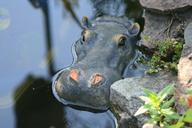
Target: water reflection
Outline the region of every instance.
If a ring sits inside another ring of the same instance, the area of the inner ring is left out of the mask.
[[[51,82],[45,79],[40,77],[36,77],[32,75],[28,75],[26,79],[21,83],[15,91],[14,96],[15,103],[16,125],[17,128],[87,128],[114,128],[116,127],[116,123],[114,119],[114,117],[110,111],[105,112],[101,113],[94,113],[86,111],[78,110],[74,109],[70,107],[65,107],[61,104],[54,99],[51,89],[51,85],[50,87]]]
[[[8,28],[10,24],[11,20],[10,22],[10,15],[8,11],[9,10],[3,9],[5,8],[0,8],[0,30],[4,30]]]
[[[62,128],[66,127],[71,128],[81,128],[88,127],[101,128],[99,127],[108,128],[115,128],[116,126],[114,119],[109,112],[99,113],[96,114],[91,112],[81,111],[74,109],[68,107],[63,110],[64,106],[58,103],[53,97],[50,90],[50,81],[40,77],[36,77],[32,75],[28,75],[28,76],[16,90],[14,95],[15,103],[16,125],[17,128],[34,128],[32,127],[41,128],[46,128],[51,127],[58,128]],[[49,60],[47,64],[48,66],[47,70],[51,77],[55,72],[54,68],[54,64],[52,52],[52,48],[51,27],[49,9],[48,2],[45,0],[38,0],[40,1],[34,0],[30,0],[31,4],[36,8],[41,8],[44,18],[45,23],[46,41],[46,51],[47,60]],[[66,8],[71,14],[73,18],[76,22],[80,26],[79,20],[77,18],[68,1],[63,1]]]
[[[36,8],[40,8],[42,10],[44,18],[44,26],[45,30],[46,44],[46,60],[48,68],[48,72],[50,76],[53,76],[55,74],[54,59],[53,61],[54,57],[53,54],[52,41],[51,26],[50,15],[49,4],[48,0],[29,0],[35,9]]]
[[[125,16],[126,16],[132,19],[136,22],[140,24],[141,30],[139,31],[143,31],[144,27],[144,18],[142,17],[143,13],[143,9],[139,2],[139,0],[125,0],[126,7]]]
[[[119,15],[126,15],[129,17],[139,19],[141,14],[141,10],[134,10],[137,9],[141,9],[136,7],[132,8],[135,2],[130,3],[130,0],[97,0],[99,1],[91,0],[77,0],[75,4],[70,0],[62,0],[62,5],[56,5],[54,4],[60,0],[25,0],[15,1],[8,0],[4,1],[0,1],[1,8],[5,8],[6,11],[0,11],[0,28],[7,31],[0,31],[0,36],[1,40],[0,45],[0,58],[1,62],[0,69],[1,70],[0,77],[1,90],[0,96],[5,95],[6,98],[9,93],[8,99],[2,99],[8,102],[6,108],[0,108],[0,127],[7,128],[5,127],[30,128],[46,128],[50,127],[63,128],[67,127],[71,128],[80,126],[85,127],[85,125],[99,127],[110,128],[115,127],[114,119],[112,117],[109,113],[90,113],[83,111],[78,111],[68,107],[65,110],[63,105],[56,101],[52,94],[50,87],[51,81],[47,76],[51,76],[58,70],[69,65],[72,61],[71,49],[72,43],[76,41],[80,34],[81,28],[79,20],[84,16],[92,17],[93,18],[99,15],[107,14],[107,12],[110,12],[117,16],[116,12],[119,12]],[[15,103],[13,107],[11,97],[13,93]],[[64,9],[65,16],[61,15],[61,8]],[[133,8],[133,13],[130,13],[129,9]],[[42,66],[45,58],[46,64]],[[114,6],[114,11],[107,8],[109,7],[113,9]],[[11,20],[11,27],[10,24],[10,18]]]
[[[50,81],[40,77],[39,78],[32,75],[28,75],[26,79],[19,85],[14,94],[15,105],[16,123],[16,127],[19,128],[52,128],[50,127],[59,128],[63,128],[66,124],[64,120],[64,115],[63,106],[56,101],[51,92],[50,83]]]
[[[80,21],[77,16],[75,12],[71,3],[72,2],[70,2],[67,0],[62,0],[64,7],[71,15],[73,19],[78,25],[80,28],[81,26],[81,25]],[[78,1],[77,0],[77,2],[78,2]]]

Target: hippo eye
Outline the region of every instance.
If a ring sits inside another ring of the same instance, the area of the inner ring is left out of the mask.
[[[125,45],[127,38],[125,36],[121,36],[118,41],[118,46],[121,47]]]
[[[82,43],[86,42],[90,36],[90,31],[86,30],[84,30],[81,34],[81,39]]]
[[[85,29],[81,34],[81,41],[84,42],[85,42],[85,32],[86,34]]]

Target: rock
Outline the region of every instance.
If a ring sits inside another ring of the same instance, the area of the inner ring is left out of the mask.
[[[184,44],[182,53],[181,57],[179,61],[178,68],[178,76],[179,82],[180,82],[182,86],[187,87],[188,87],[192,88],[192,33],[191,35],[192,31],[192,23],[190,23],[185,30],[184,34],[185,44]]]
[[[151,11],[146,10],[144,14],[145,24],[143,32],[141,34],[141,44],[149,48],[154,48],[155,41],[167,39],[165,38],[175,38],[179,39],[183,41],[184,39],[184,30],[188,24],[192,21],[192,9],[189,10],[184,13],[178,12],[180,13],[173,13],[173,15],[165,15],[149,12]],[[147,37],[150,37],[150,41],[144,39]]]
[[[147,76],[143,77],[134,77],[128,78],[118,81],[113,84],[112,85],[110,91],[110,101],[111,103],[115,108],[118,112],[114,112],[117,113],[119,113],[120,119],[121,121],[121,115],[120,113],[126,112],[129,116],[129,118],[136,118],[138,127],[141,127],[147,119],[147,117],[142,116],[144,115],[138,115],[140,116],[136,117],[133,116],[136,111],[137,111],[139,107],[143,105],[143,102],[137,97],[144,95],[143,89],[146,88],[151,90],[155,92],[159,92],[162,89],[168,84],[172,83],[176,81],[176,76],[173,76],[169,73],[163,73],[158,76],[154,77]],[[126,119],[130,121],[132,119]]]
[[[185,42],[186,45],[192,47],[192,34],[191,36],[192,30],[192,22],[190,23],[189,23],[185,30],[184,34]]]
[[[141,34],[141,45],[143,45],[149,48],[149,49],[154,48],[155,45],[154,45],[156,41],[161,40],[168,38],[175,38],[179,39],[183,41],[184,39],[184,30],[188,24],[192,21],[192,7],[187,10],[186,9],[184,14],[183,10],[187,8],[192,6],[192,1],[190,0],[171,0],[167,1],[159,0],[140,0],[141,5],[145,8],[144,18],[145,20],[145,24],[143,32]],[[146,37],[150,37],[150,41],[146,41],[145,39]]]
[[[182,56],[182,57],[187,56],[191,53],[192,53],[192,22],[188,24],[184,32],[184,37],[185,43],[183,47]]]
[[[122,114],[121,112],[119,116],[121,117],[118,123],[119,124],[119,128],[139,128],[137,124],[137,119],[133,117],[131,117],[128,113],[124,112],[122,112]]]
[[[178,11],[182,9],[186,9],[192,6],[192,1],[190,0],[166,0],[168,1],[164,0],[140,0],[140,4],[145,8],[149,10],[152,10],[153,11],[166,13],[167,11],[167,13],[173,11]]]
[[[178,66],[178,78],[181,85],[183,86],[192,88],[192,54],[192,52],[189,56],[180,58]],[[191,59],[189,59],[190,57]]]
[[[149,48],[150,49],[151,49],[155,47],[154,41],[158,40],[162,40],[163,39],[168,38],[168,34],[165,34],[169,31],[166,30],[171,20],[171,19],[167,14],[166,16],[158,15],[156,13],[156,15],[148,11],[146,11],[146,13],[144,15],[145,23],[144,30],[141,34],[141,41],[142,45],[143,45]],[[145,40],[145,38],[148,38],[149,36],[149,40]]]

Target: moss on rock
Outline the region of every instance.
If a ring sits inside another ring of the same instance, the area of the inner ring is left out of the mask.
[[[159,72],[160,70],[173,71],[175,73],[177,73],[177,66],[179,59],[181,55],[181,53],[183,46],[183,42],[180,40],[173,38],[169,38],[159,41],[154,41],[149,37],[147,37],[144,39],[154,44],[155,46],[151,55],[148,56],[150,56],[149,58],[151,59],[141,59],[141,62],[149,66],[150,68],[145,72],[148,74],[153,74]]]

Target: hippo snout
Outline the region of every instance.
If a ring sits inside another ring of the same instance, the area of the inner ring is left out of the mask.
[[[88,79],[89,81],[87,83],[87,87],[96,87],[102,84],[104,81],[105,80],[103,75],[100,73],[94,73],[94,75],[93,73],[89,79]],[[69,80],[75,82],[77,86],[79,84],[81,83],[79,83],[80,81],[79,77],[80,78],[83,77],[82,74],[85,74],[76,69],[71,69],[69,72],[68,76],[65,77],[69,77]],[[80,79],[83,80],[82,79],[86,81],[87,80],[85,76],[84,78]]]
[[[85,71],[81,69],[71,67],[63,70],[56,74],[54,78],[53,85],[54,94],[57,99],[61,102],[66,105],[73,105],[90,108],[94,109],[105,110],[108,108],[109,100],[109,89],[111,80],[108,80],[107,76],[105,74],[98,71]]]

